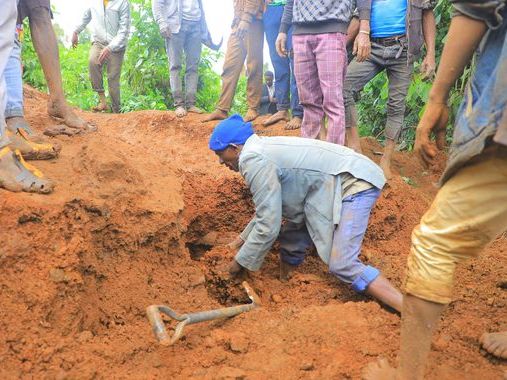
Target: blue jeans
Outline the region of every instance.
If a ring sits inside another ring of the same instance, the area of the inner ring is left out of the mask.
[[[333,238],[333,246],[329,263],[329,271],[344,282],[351,285],[356,292],[364,292],[370,283],[376,279],[380,274],[379,270],[371,266],[364,265],[359,259],[362,244],[369,220],[370,214],[381,192],[377,187],[347,197],[342,200],[342,208],[340,222],[335,231]],[[312,242],[305,225],[299,226],[288,222],[282,229],[279,239],[281,260],[292,265],[300,265],[304,260],[306,252],[311,246]]]
[[[294,72],[294,63],[292,57],[292,36],[291,29],[289,29],[287,40],[287,49],[289,52],[289,58],[285,57],[280,57],[276,51],[276,40],[278,35],[284,8],[284,6],[268,6],[263,18],[264,28],[269,49],[271,61],[273,65],[275,74],[275,96],[277,100],[277,110],[287,110],[290,108],[293,116],[302,117],[303,113],[303,109],[299,103],[299,97]]]
[[[23,85],[22,80],[21,57],[21,48],[20,43],[16,40],[13,48],[8,60],[4,73],[7,90],[7,103],[5,111],[5,118],[16,117],[24,117],[23,108]]]

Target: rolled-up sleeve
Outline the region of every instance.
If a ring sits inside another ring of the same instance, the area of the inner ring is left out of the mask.
[[[371,10],[371,0],[357,0],[357,9],[360,21],[361,20],[370,20]]]
[[[129,37],[131,20],[130,13],[130,6],[128,1],[125,1],[120,9],[120,13],[119,26],[118,32],[108,45],[111,51],[115,52],[123,50],[126,48],[127,42]]]
[[[281,184],[278,175],[276,166],[262,157],[257,155],[253,155],[244,159],[241,166],[241,172],[247,183],[252,194],[256,210],[255,217],[249,225],[250,232],[247,235],[245,242],[239,251],[236,256],[236,261],[242,266],[251,271],[256,271],[260,269],[266,255],[277,238],[281,227],[282,211]]]
[[[92,17],[91,16],[91,9],[89,8],[87,9],[86,9],[84,13],[80,24],[75,28],[75,32],[78,34],[82,32],[87,26],[90,22]]]
[[[490,29],[495,29],[501,26],[503,21],[502,12],[506,5],[506,0],[488,0],[490,1],[469,0],[465,1],[461,0],[450,0],[457,12],[453,12],[453,16],[459,15],[461,14],[477,20],[484,21]]]
[[[294,0],[288,0],[284,8],[284,12],[283,13],[279,30],[279,33],[287,33],[291,25],[292,25],[293,13]]]

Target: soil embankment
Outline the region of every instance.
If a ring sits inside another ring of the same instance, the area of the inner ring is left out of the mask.
[[[249,193],[239,176],[220,166],[206,146],[213,124],[200,124],[200,116],[176,120],[170,112],[145,111],[122,115],[83,114],[99,126],[99,133],[56,139],[63,147],[59,160],[35,163],[59,185],[52,196],[8,193],[0,189],[0,378],[91,378],[302,379],[359,379],[362,367],[381,356],[395,361],[399,342],[399,318],[366,297],[358,296],[327,273],[325,266],[314,256],[310,256],[289,283],[278,282],[276,248],[262,270],[248,280],[262,298],[264,307],[232,319],[187,327],[185,338],[170,348],[157,345],[145,315],[145,307],[152,303],[167,304],[181,312],[193,312],[245,301],[241,290],[223,280],[218,269],[232,257],[224,248],[212,248],[203,237],[212,232],[229,236],[240,232],[253,213]],[[451,304],[435,339],[429,379],[503,379],[506,363],[480,353],[478,338],[483,331],[507,330],[507,241],[504,236],[487,249],[480,259],[470,261],[458,270],[455,302]],[[436,192],[437,172],[425,172],[411,155],[397,153],[394,167],[400,174],[383,193],[375,209],[362,254],[398,286],[402,285],[411,232]],[[45,114],[45,97],[27,88],[27,118],[38,131],[55,123]],[[370,140],[363,140],[365,152],[376,160],[379,146]],[[286,134],[281,125],[268,129],[258,126],[258,134]]]

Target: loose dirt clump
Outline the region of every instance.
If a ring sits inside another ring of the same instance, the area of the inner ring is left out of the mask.
[[[262,298],[263,307],[230,319],[188,326],[179,342],[170,348],[157,345],[144,312],[149,304],[166,304],[180,312],[194,312],[249,302],[242,287],[228,278],[225,270],[234,253],[224,245],[241,231],[254,213],[249,192],[239,176],[218,165],[216,156],[207,149],[207,139],[214,125],[200,123],[201,115],[177,119],[169,112],[142,111],[123,115],[81,114],[99,126],[99,133],[54,139],[64,147],[59,160],[35,163],[59,185],[53,195],[13,194],[0,189],[0,270],[0,378],[134,378],[263,379],[270,378],[359,379],[362,367],[382,356],[395,361],[399,343],[399,318],[367,297],[357,295],[328,273],[320,259],[311,253],[287,284],[278,280],[278,259],[276,245],[261,271],[251,274],[248,281]],[[480,256],[458,269],[455,301],[451,304],[434,341],[429,379],[502,379],[507,363],[480,353],[478,339],[483,331],[505,330],[507,243],[504,235]],[[411,232],[435,195],[439,171],[425,171],[410,154],[395,153],[395,168],[400,174],[386,188],[374,210],[362,254],[364,260],[380,268],[385,276],[401,287]],[[45,115],[46,98],[27,87],[27,110],[29,122],[39,131],[55,123]],[[381,147],[372,140],[363,140],[364,152],[375,160]],[[299,134],[284,131],[282,124],[269,128],[257,128],[262,135]]]

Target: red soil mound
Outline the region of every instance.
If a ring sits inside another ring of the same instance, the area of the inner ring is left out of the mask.
[[[241,288],[224,280],[219,269],[233,256],[226,248],[211,248],[210,238],[237,234],[253,214],[249,193],[239,176],[220,166],[205,144],[213,124],[201,124],[195,115],[177,121],[170,112],[144,112],[121,115],[82,115],[99,126],[99,133],[57,140],[63,147],[60,159],[36,164],[59,184],[52,196],[13,194],[0,190],[0,289],[0,378],[234,378],[263,379],[268,378],[359,379],[362,367],[380,356],[395,360],[399,339],[399,318],[366,297],[356,295],[330,275],[316,256],[310,256],[289,283],[278,282],[276,246],[263,269],[248,280],[262,298],[264,307],[229,320],[188,326],[185,337],[171,348],[157,345],[145,315],[145,307],[152,303],[167,304],[181,312],[199,311],[246,301]],[[455,303],[451,304],[435,340],[429,379],[501,379],[507,363],[481,354],[477,340],[482,332],[507,328],[506,305],[507,241],[502,237],[478,259],[458,269]],[[403,175],[393,180],[376,205],[362,254],[398,286],[402,285],[411,232],[436,192],[437,173],[424,171],[411,155],[397,153],[394,166]],[[28,88],[28,119],[38,131],[55,123],[45,115],[45,97]],[[374,141],[363,140],[365,152],[374,158],[379,146]],[[282,125],[267,129],[258,126],[259,134],[285,134]]]

